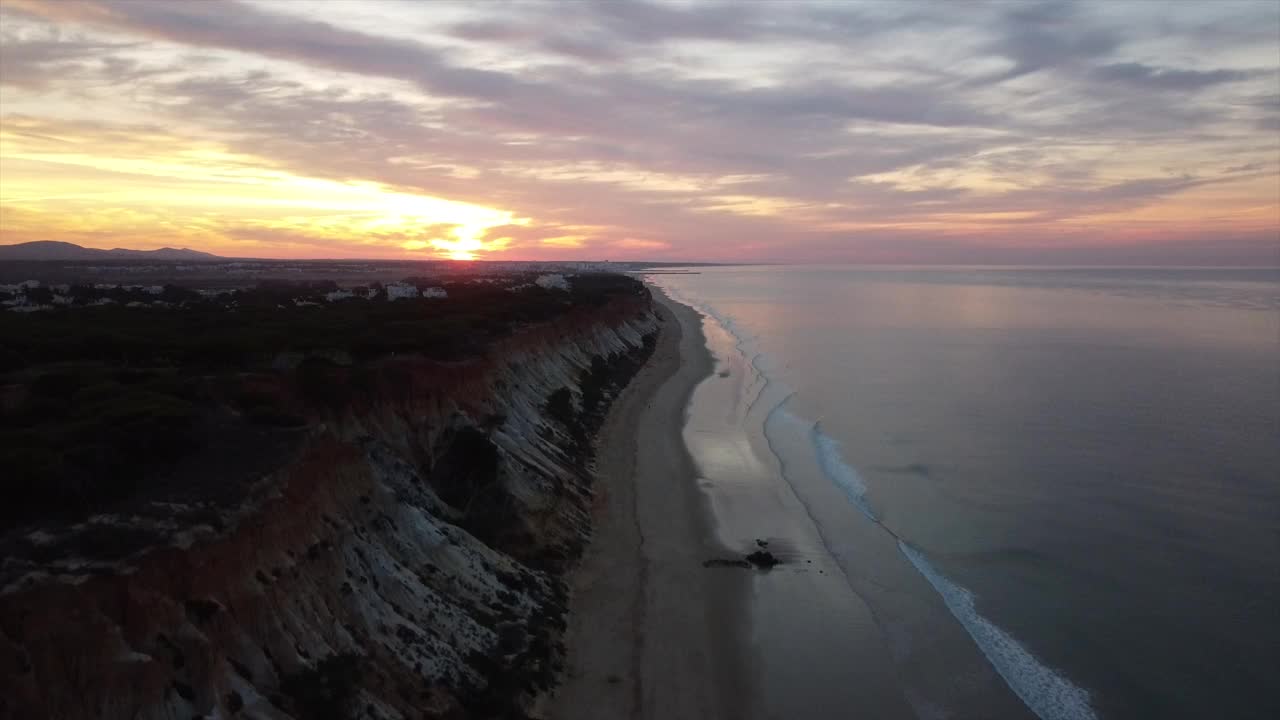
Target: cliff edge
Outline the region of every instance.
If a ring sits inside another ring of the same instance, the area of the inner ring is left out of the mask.
[[[332,393],[306,406],[302,421],[237,444],[233,432],[169,472],[213,475],[197,484],[106,505],[73,521],[13,527],[4,538],[5,560],[0,572],[0,716],[11,718],[523,718],[561,668],[567,591],[563,578],[590,535],[591,447],[607,405],[651,353],[660,327],[647,292],[637,290],[517,328],[465,360],[439,360],[411,352],[384,354],[358,368],[329,361],[307,371]],[[253,448],[255,461],[236,459]]]

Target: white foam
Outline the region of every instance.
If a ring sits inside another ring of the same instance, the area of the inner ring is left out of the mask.
[[[807,428],[818,463],[824,475],[841,490],[860,512],[894,538],[904,556],[940,595],[950,612],[973,639],[981,652],[1022,702],[1042,720],[1098,720],[1090,702],[1090,694],[1038,660],[1010,634],[992,623],[977,612],[973,593],[952,582],[936,570],[919,551],[906,544],[878,518],[869,499],[867,484],[841,454],[839,441],[825,434],[819,424],[800,417],[786,408],[794,394],[771,370],[769,358],[749,347],[755,339],[730,316],[703,302],[663,285],[663,289],[675,300],[693,308],[725,330],[735,341],[736,349],[765,382],[748,408],[749,414],[771,389],[769,400],[778,399],[765,415],[764,428],[765,438],[774,454],[782,461],[775,439],[776,431],[804,433]],[[947,716],[943,708],[931,707],[923,716]]]
[[[745,414],[749,417],[763,399],[769,395],[769,391],[775,386],[775,379],[771,374],[761,367],[761,362],[769,359],[762,353],[757,353],[752,358],[749,365],[755,374],[756,380],[759,385],[753,397],[747,406]],[[777,386],[783,390],[783,399],[777,402],[777,404],[771,407],[769,412],[773,412],[794,393],[778,382]]]
[[[936,570],[919,551],[899,540],[898,545],[904,555],[937,591],[954,617],[959,621],[1006,683],[1041,720],[1096,720],[1097,716],[1090,704],[1090,694],[1039,661],[1011,635],[982,616],[976,610],[973,593],[952,582]]]
[[[861,477],[841,456],[839,442],[822,432],[819,423],[813,423],[811,437],[820,466],[823,472],[835,485],[841,489],[855,506],[869,519],[879,524],[879,519],[876,515],[867,497],[868,489]]]

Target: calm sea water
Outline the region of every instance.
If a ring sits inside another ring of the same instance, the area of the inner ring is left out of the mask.
[[[752,376],[739,384],[744,410],[739,420],[762,438],[761,449],[801,501],[854,592],[870,607],[918,717],[979,716],[984,703],[967,662],[988,662],[1024,706],[1042,718],[1280,718],[1280,271],[1220,269],[872,269],[845,267],[702,268],[699,275],[654,275],[651,280],[706,314],[708,326],[733,340],[716,351],[736,354]],[[968,647],[942,647],[937,624],[945,620]]]

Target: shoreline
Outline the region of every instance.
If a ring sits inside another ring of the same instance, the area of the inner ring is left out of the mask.
[[[875,614],[849,583],[808,510],[782,472],[781,459],[748,419],[742,392],[753,371],[723,327],[650,285],[664,325],[652,358],[615,402],[599,438],[594,536],[571,583],[567,672],[550,706],[554,720],[598,718],[682,719],[686,718],[845,717],[852,709],[885,719],[915,717]],[[742,557],[764,545],[782,562],[768,569],[705,566],[707,559]]]
[[[675,305],[685,329],[695,328],[699,345],[686,351],[714,361],[686,396],[678,422],[681,454],[692,459],[694,506],[703,508],[701,532],[718,549],[703,557],[741,557],[766,545],[781,563],[764,571],[716,573],[737,576],[744,583],[728,601],[737,613],[736,638],[716,646],[718,651],[736,653],[719,688],[737,688],[737,712],[696,717],[843,718],[853,711],[884,720],[928,716],[944,706],[958,717],[1029,718],[1032,714],[995,672],[925,578],[900,553],[895,536],[855,507],[822,467],[811,443],[809,423],[787,413],[774,417],[790,396],[787,387],[770,384],[736,334],[717,317],[664,297],[665,304]],[[827,528],[843,528],[839,543],[834,545]],[[956,686],[957,668],[964,668],[965,685]],[[910,636],[920,641],[903,645]]]
[[[703,560],[731,553],[717,540],[708,503],[698,485],[698,471],[682,437],[686,410],[695,388],[713,372],[713,359],[703,337],[700,318],[695,310],[672,300],[650,284],[663,329],[652,357],[615,401],[601,431],[595,471],[598,478],[593,510],[594,535],[571,579],[570,609],[565,640],[568,650],[566,675],[546,706],[552,719],[571,720],[606,717],[656,719],[749,717],[754,675],[747,648],[751,578],[747,573],[714,571],[703,567]]]

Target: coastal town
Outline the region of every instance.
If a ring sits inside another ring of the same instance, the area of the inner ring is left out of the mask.
[[[335,281],[263,281],[245,288],[192,288],[171,283],[150,285],[109,283],[42,283],[39,279],[0,285],[0,306],[10,312],[25,313],[115,305],[124,307],[153,309],[180,308],[195,304],[211,304],[233,309],[250,297],[272,296],[280,307],[321,307],[327,304],[350,301],[445,300],[449,292],[432,279],[410,278],[405,280],[340,287]],[[499,284],[509,291],[515,292],[532,287],[562,291],[570,290],[570,279],[560,272],[532,275],[512,273],[470,278],[466,282]]]

